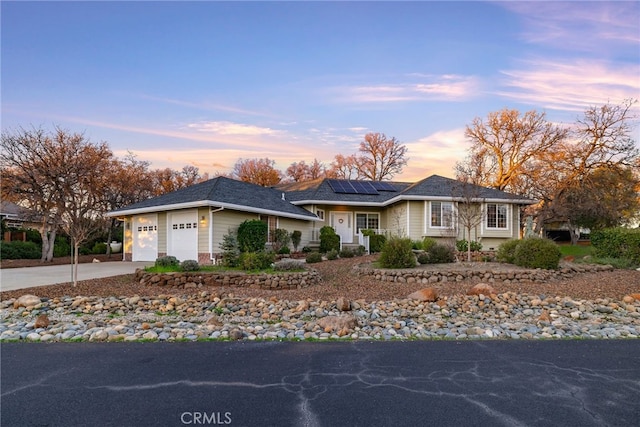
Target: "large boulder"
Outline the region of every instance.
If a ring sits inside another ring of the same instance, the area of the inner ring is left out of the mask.
[[[50,323],[48,316],[46,314],[42,314],[38,316],[37,317],[34,323],[34,327],[35,329],[44,328],[48,327]]]
[[[336,306],[338,310],[343,311],[349,311],[351,308],[351,304],[349,300],[343,297],[339,297],[336,301]]]
[[[496,291],[493,287],[486,283],[479,283],[475,285],[467,292],[467,295],[477,295],[477,296],[481,295],[488,296],[496,294]]]
[[[348,330],[352,330],[358,325],[357,321],[355,317],[351,315],[344,315],[340,316],[327,316],[322,318],[317,321],[317,325],[318,325],[328,332],[331,331],[340,331],[344,329]]]
[[[433,288],[426,288],[419,290],[410,294],[407,298],[421,301],[430,302],[435,302],[438,298],[437,291]]]
[[[34,295],[28,294],[27,294],[20,296],[13,304],[14,309],[21,307],[31,307],[35,306],[41,302],[40,298]]]

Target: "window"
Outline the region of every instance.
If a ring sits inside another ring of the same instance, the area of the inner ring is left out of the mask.
[[[324,210],[320,209],[317,209],[316,211],[316,215],[319,219],[324,220],[325,216],[325,214]]]
[[[379,229],[379,214],[375,213],[366,214],[356,213],[356,232],[358,233],[362,229],[372,229],[376,230]]]
[[[487,205],[487,228],[500,229],[507,229],[507,205],[503,204],[491,204],[491,203]]]
[[[275,231],[277,227],[277,217],[273,216],[265,215],[261,215],[260,214],[259,219],[264,222],[267,223],[268,227],[267,241],[272,243],[275,235]]]
[[[453,228],[453,202],[431,202],[431,222],[430,220],[431,227],[442,228]]]

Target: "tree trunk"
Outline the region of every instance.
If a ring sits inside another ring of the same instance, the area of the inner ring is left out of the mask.
[[[112,240],[113,231],[115,220],[116,219],[112,218],[108,232],[107,243],[106,241],[107,247],[107,251],[106,253],[108,258],[110,258],[112,254],[111,252],[111,248],[110,244]]]
[[[40,229],[40,233],[42,238],[41,262],[47,262],[52,260],[53,258],[54,247],[56,235],[56,229],[52,227],[45,223]]]
[[[574,228],[576,227],[569,226],[569,230],[571,241],[571,245],[577,245],[580,236],[580,232],[579,228]]]
[[[78,274],[79,254],[79,245],[78,243],[74,243],[74,254],[73,281],[73,287],[76,287],[78,279]]]

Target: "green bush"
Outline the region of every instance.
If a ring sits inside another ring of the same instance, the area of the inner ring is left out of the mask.
[[[617,258],[630,260],[636,264],[640,264],[640,229],[631,229],[619,227],[592,231],[590,238],[592,246],[594,247],[594,256],[602,258]]]
[[[291,234],[291,241],[293,245],[295,251],[297,252],[299,244],[300,244],[301,240],[302,233],[298,230],[294,230]]]
[[[239,258],[240,266],[243,270],[250,271],[269,269],[274,262],[275,256],[273,252],[259,251],[261,252],[245,252],[241,253]]]
[[[386,241],[386,236],[380,234],[376,234],[372,236],[371,235],[369,244],[370,246],[370,252],[373,253],[380,253]]]
[[[288,246],[284,246],[280,248],[277,253],[282,255],[289,254],[292,252]]]
[[[163,257],[158,257],[155,262],[155,266],[158,267],[175,267],[179,266],[179,262],[177,258],[173,256],[161,256]]]
[[[267,223],[259,220],[246,220],[240,224],[237,233],[237,241],[241,252],[259,252],[264,250],[267,241],[268,233],[268,228]]]
[[[514,259],[515,265],[528,268],[557,269],[561,257],[561,253],[559,248],[552,240],[535,237],[530,237],[520,241],[515,250]]]
[[[229,230],[228,234],[224,235],[222,241],[219,246],[222,251],[222,264],[223,266],[231,268],[239,266],[239,256],[240,252],[236,235],[233,231]]]
[[[323,262],[322,261],[322,255],[318,252],[310,252],[306,257],[306,262],[310,264],[313,263]]]
[[[437,244],[437,240],[435,238],[429,237],[424,237],[422,241],[422,245],[421,246],[422,250],[426,251],[427,252],[431,250],[431,248]]]
[[[340,258],[352,258],[355,256],[355,252],[352,249],[348,248],[343,248],[339,253]]]
[[[36,243],[27,241],[14,241],[8,242],[2,241],[0,244],[0,259],[38,259],[42,257],[41,248]]]
[[[107,248],[107,244],[105,243],[100,243],[98,242],[94,244],[92,250],[90,251],[94,254],[106,254]]]
[[[328,252],[327,251],[326,258],[329,260],[334,260],[338,258],[338,251],[334,249],[333,249]]]
[[[273,250],[278,253],[284,253],[280,252],[283,248],[287,248],[288,252],[285,253],[290,253],[288,246],[291,240],[290,234],[287,230],[283,229],[276,229],[274,231],[272,247]]]
[[[497,261],[511,264],[515,264],[515,252],[517,247],[521,241],[517,239],[510,239],[500,245],[496,253],[496,257]]]
[[[308,247],[309,246],[305,246],[302,248],[302,252],[305,253],[309,253],[313,252],[312,248]]]
[[[456,249],[460,252],[467,252],[469,248],[469,243],[467,240],[463,239],[464,240],[460,240],[456,241]],[[471,250],[472,252],[481,251],[482,249],[482,244],[479,242],[475,241],[471,241]]]
[[[412,250],[412,243],[411,239],[407,238],[391,237],[383,246],[379,259],[380,265],[384,268],[412,268],[416,266],[416,258]]]
[[[355,255],[357,256],[361,256],[365,255],[366,251],[366,249],[363,245],[359,245],[355,251]]]
[[[425,252],[420,252],[417,256],[417,260],[419,264],[426,264],[430,263],[430,260],[429,253]]]
[[[67,238],[62,236],[57,236],[54,243],[54,248],[53,257],[61,257],[70,256],[71,248]]]
[[[340,237],[336,234],[334,229],[329,226],[323,226],[320,230],[320,253],[327,253],[333,249],[339,250],[340,246]]]
[[[180,266],[181,270],[186,272],[191,271],[196,271],[200,270],[200,266],[197,260],[185,260],[180,263]]]
[[[428,263],[432,264],[441,263],[450,263],[455,262],[455,255],[452,247],[446,245],[440,244],[436,244],[427,252],[428,256]]]
[[[27,229],[23,231],[27,232],[26,233],[26,237],[27,241],[33,242],[39,245],[43,244],[42,243],[42,237],[39,231],[37,230],[31,229]]]

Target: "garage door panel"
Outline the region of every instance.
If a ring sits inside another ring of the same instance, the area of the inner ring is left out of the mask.
[[[154,261],[157,257],[157,243],[158,239],[157,218],[154,214],[147,216],[143,216],[135,217],[133,221],[134,228],[133,231],[133,244],[132,261]]]
[[[197,247],[197,230],[198,226],[197,219],[197,211],[192,211],[181,213],[175,213],[170,216],[170,232],[168,254],[174,256],[181,261],[189,259],[198,260]]]

